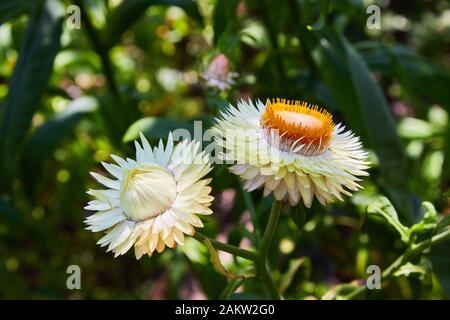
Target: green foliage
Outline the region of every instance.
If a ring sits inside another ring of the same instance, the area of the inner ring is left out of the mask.
[[[202,19],[197,6],[193,0],[127,0],[129,1],[124,1],[116,8],[112,12],[108,19],[108,23],[106,27],[106,46],[111,47],[119,41],[123,33],[127,31],[134,22],[144,15],[148,7],[155,5],[174,6],[178,6],[181,8],[194,19],[195,19],[201,23]]]
[[[367,211],[369,215],[378,215],[382,217],[387,223],[395,228],[401,236],[401,240],[405,243],[409,243],[408,228],[403,225],[399,220],[397,213],[392,205],[389,200],[385,197],[381,197],[375,200],[367,207]]]
[[[335,123],[342,123],[361,138],[371,160],[370,176],[360,181],[364,189],[344,201],[323,207],[316,200],[309,211],[301,205],[283,209],[269,249],[262,239],[272,201],[259,190],[250,193],[243,191],[241,182],[222,165],[216,165],[210,174],[215,198],[213,216],[204,218],[204,235],[250,250],[250,257],[263,246],[270,263],[275,284],[286,299],[336,299],[360,297],[371,299],[450,298],[449,212],[450,160],[450,65],[447,15],[450,7],[447,1],[418,2],[413,6],[401,2],[387,6],[382,3],[382,29],[369,31],[366,26],[367,13],[364,1],[257,0],[128,0],[124,1],[0,0],[0,239],[0,298],[185,298],[263,299],[269,297],[249,260],[225,255],[187,236],[185,246],[136,261],[131,253],[116,259],[95,244],[99,236],[84,230],[86,190],[95,187],[87,172],[103,170],[99,162],[110,161],[111,153],[133,158],[132,142],[142,132],[153,143],[166,139],[169,132],[183,128],[196,138],[201,138],[194,128],[194,121],[201,121],[203,133],[212,126],[215,117],[229,104],[241,99],[287,98],[305,100],[331,111]],[[230,70],[239,74],[229,91],[208,87],[201,74],[218,54],[227,55]],[[379,265],[389,286],[365,292],[362,288],[368,265]],[[82,291],[71,291],[66,288],[66,268],[75,263],[83,269]],[[73,3],[81,7],[81,30],[70,29],[64,22],[65,9]]]

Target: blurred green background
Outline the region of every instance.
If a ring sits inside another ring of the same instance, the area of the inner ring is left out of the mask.
[[[141,129],[153,142],[166,137],[169,130],[181,127],[192,129],[192,120],[203,119],[203,130],[212,124],[211,119],[230,102],[243,98],[285,98],[306,100],[324,107],[333,113],[335,121],[344,123],[361,137],[374,165],[363,184],[365,189],[346,201],[323,208],[315,201],[301,232],[285,207],[270,256],[275,276],[285,297],[291,299],[327,297],[342,284],[367,277],[366,267],[374,263],[385,269],[406,249],[395,231],[386,224],[366,217],[366,206],[382,193],[390,199],[404,224],[410,225],[422,218],[421,201],[431,201],[440,216],[450,215],[450,127],[448,121],[450,106],[450,3],[444,0],[378,1],[347,0],[333,1],[291,0],[88,0],[80,1],[36,0],[0,1],[0,298],[143,299],[183,298],[187,299],[218,298],[227,281],[211,266],[207,248],[193,240],[183,247],[136,261],[132,252],[116,259],[94,243],[102,236],[84,230],[86,190],[97,186],[87,172],[102,170],[99,161],[110,161],[109,154],[133,157],[132,140]],[[212,172],[215,214],[205,220],[205,234],[243,247],[255,245],[251,230],[260,230],[265,225],[272,198],[263,199],[261,191],[243,194],[239,180],[218,164]],[[380,290],[368,292],[369,299],[442,299],[450,296],[450,244],[448,240],[414,261],[415,269],[397,276]],[[240,73],[232,90],[221,91],[206,87],[201,75],[214,57],[221,53],[228,57],[232,71]],[[258,281],[249,278],[233,298],[267,298]],[[66,267],[76,264],[82,268],[81,291],[66,288]],[[377,4],[381,10],[381,29],[367,29],[367,6]],[[74,4],[81,10],[81,29],[70,29],[67,24],[67,8]],[[232,271],[246,269],[246,262],[223,255],[223,263]]]

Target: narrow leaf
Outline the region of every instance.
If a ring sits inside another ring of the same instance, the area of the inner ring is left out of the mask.
[[[37,2],[38,1],[32,0],[13,0],[15,1],[7,0],[0,0],[0,25],[9,20],[16,17],[26,13],[29,13],[33,11]]]
[[[244,277],[243,276],[239,276],[232,273],[227,270],[226,269],[221,262],[220,259],[219,255],[217,251],[212,245],[210,241],[206,238],[204,238],[203,241],[205,243],[209,250],[210,254],[210,260],[214,267],[218,272],[222,274],[229,279],[244,279]]]
[[[405,243],[409,242],[408,232],[408,228],[403,225],[399,220],[397,213],[389,200],[385,197],[380,197],[372,203],[367,207],[367,213],[370,215],[378,216],[382,218],[389,224],[395,228],[401,236],[401,240]]]
[[[320,0],[318,5],[320,14],[318,20],[312,25],[308,25],[307,28],[309,30],[319,30],[323,28],[325,24],[328,14],[329,10],[330,2],[329,0]]]

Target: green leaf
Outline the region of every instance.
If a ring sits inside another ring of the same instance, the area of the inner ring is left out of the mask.
[[[9,20],[23,14],[32,12],[38,1],[34,0],[13,0],[15,1],[7,0],[0,0],[0,25]]]
[[[397,277],[402,276],[408,277],[412,274],[418,274],[420,278],[421,277],[423,277],[429,272],[422,266],[413,264],[409,262],[400,267],[393,275]]]
[[[389,200],[385,197],[380,197],[372,203],[367,206],[367,212],[369,215],[378,216],[382,218],[389,224],[395,228],[401,236],[401,240],[405,243],[409,242],[408,232],[408,228],[403,225],[399,220],[397,213]]]
[[[442,218],[438,223],[434,231],[435,233],[439,233],[440,231],[444,229],[450,225],[450,214],[448,214],[443,217]]]
[[[444,138],[445,142],[444,147],[444,160],[442,172],[441,177],[441,179],[443,182],[448,180],[450,177],[450,125],[448,125],[447,129],[446,129]]]
[[[32,117],[39,103],[41,96],[47,87],[47,83],[51,74],[54,59],[60,47],[60,39],[64,12],[61,3],[56,0],[46,0],[37,6],[28,25],[27,32],[20,51],[18,61],[9,84],[9,90],[3,110],[0,125],[0,146],[1,162],[0,171],[3,177],[2,181],[7,187],[13,175],[22,144],[30,126]]]
[[[359,287],[356,283],[354,284],[350,283],[352,284],[340,284],[335,286],[325,293],[321,298],[321,300],[338,300],[345,299],[345,296],[351,293],[356,289]]]
[[[391,67],[395,77],[399,80],[402,86],[412,95],[424,97],[428,101],[439,104],[450,111],[450,92],[448,89],[450,86],[450,70],[442,66],[433,64],[416,54],[408,48],[401,46],[396,46],[391,48],[387,51],[391,58],[392,63]],[[434,85],[429,85],[431,83]]]
[[[413,97],[415,102],[425,98],[427,104],[434,103],[438,104],[450,111],[450,92],[446,89],[450,87],[450,70],[442,65],[436,64],[419,55],[409,48],[401,45],[396,45],[389,47],[385,47],[382,43],[374,41],[359,43],[358,45],[365,59],[372,68],[396,79],[400,84],[409,97]],[[412,106],[419,107],[414,102]]]
[[[319,10],[320,14],[318,20],[312,25],[308,25],[307,28],[309,30],[320,30],[324,27],[328,14],[330,5],[330,1],[328,0],[319,0],[318,7],[319,5]]]
[[[411,277],[413,276],[420,279],[425,285],[430,286],[432,285],[432,280],[431,276],[433,267],[429,259],[425,257],[422,257],[419,262],[415,264],[408,262],[401,266],[398,270],[394,272],[393,277]]]
[[[302,270],[304,275],[304,280],[308,279],[310,275],[311,271],[311,261],[309,257],[303,257],[296,259],[290,260],[287,272],[283,274],[280,280],[280,284],[279,289],[282,294],[290,287],[295,283],[295,279]]]
[[[429,123],[423,120],[415,118],[411,118],[407,117],[402,119],[399,123],[398,128],[399,135],[404,138],[411,139],[427,139],[433,136],[434,133],[433,126]]]
[[[271,45],[268,33],[264,26],[261,22],[254,20],[256,21],[250,21],[246,24],[244,28],[240,30],[239,34],[240,34],[241,41],[250,47],[260,50],[270,50]]]
[[[36,173],[42,162],[52,155],[54,151],[64,137],[73,130],[74,127],[85,114],[91,113],[97,109],[97,102],[94,98],[85,96],[74,100],[69,103],[64,111],[58,113],[47,121],[40,127],[36,129],[26,147],[25,152],[25,158],[30,159],[34,161],[26,163],[33,166],[33,172]]]
[[[145,14],[147,8],[153,5],[177,6],[184,10],[188,15],[200,22],[202,22],[202,17],[198,9],[196,2],[192,0],[128,0],[122,2],[110,15],[106,29],[106,37],[107,35],[106,43],[107,47],[111,47],[115,44],[120,41],[122,34],[130,28],[132,24]]]
[[[184,130],[182,133],[190,134],[191,139],[193,139],[196,132],[194,132],[194,121],[186,121],[176,120],[165,118],[151,117],[147,117],[139,120],[132,124],[128,129],[125,134],[123,138],[123,142],[128,142],[134,140],[139,137],[139,133],[142,132],[147,138],[160,139],[166,139],[169,133],[170,132],[179,129]],[[211,121],[205,118],[201,123],[203,132],[210,127]]]
[[[449,274],[450,266],[450,258],[449,260],[450,252],[450,241],[448,240],[436,246],[433,246],[429,255],[430,260],[432,264],[432,269],[434,273],[438,279],[442,288],[445,292],[448,298],[450,295],[450,272]]]
[[[430,202],[423,202],[422,205],[423,218],[420,222],[415,224],[409,229],[408,233],[408,237],[410,241],[414,241],[418,235],[435,230],[437,224],[438,216],[434,207]]]
[[[186,237],[185,245],[180,246],[180,250],[184,253],[191,263],[194,274],[199,281],[203,292],[209,297],[218,298],[226,284],[227,279],[217,272],[209,261],[209,256],[208,247],[202,243],[190,237]]]
[[[223,291],[219,298],[219,300],[229,300],[232,295],[239,287],[244,281],[246,279],[241,278],[237,278],[239,279],[230,279],[227,284],[227,285]]]
[[[216,44],[221,37],[228,29],[230,30],[235,29],[235,22],[237,17],[236,12],[236,8],[239,0],[218,0],[215,6],[213,19],[214,21],[213,25],[214,29],[214,40]]]
[[[380,161],[381,174],[383,178],[382,185],[403,217],[411,221],[412,211],[406,186],[406,159],[402,145],[398,136],[394,120],[390,113],[387,101],[380,87],[375,80],[361,56],[348,42],[343,35],[336,35],[329,29],[325,27],[320,32],[307,32],[306,42],[312,53],[313,58],[336,102],[352,130],[360,136],[367,146],[374,149]]]
[[[8,222],[12,223],[16,223],[19,221],[20,215],[19,211],[10,203],[9,199],[6,199],[0,198],[0,217],[2,217]]]

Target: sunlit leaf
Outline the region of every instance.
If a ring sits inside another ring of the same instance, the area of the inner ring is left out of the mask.
[[[400,267],[394,274],[395,277],[404,276],[408,277],[412,274],[418,274],[419,276],[423,276],[427,274],[427,270],[422,266],[416,265],[409,262]]]
[[[230,279],[244,279],[244,277],[242,276],[236,275],[228,271],[223,265],[221,261],[218,253],[211,243],[207,238],[204,238],[203,241],[205,243],[209,250],[210,254],[210,260],[216,270],[227,278]]]
[[[399,135],[405,138],[412,139],[426,139],[431,137],[434,133],[432,125],[425,121],[420,119],[414,118],[403,118],[400,122],[398,127]]]
[[[450,273],[448,272],[450,269],[450,258],[449,260],[450,252],[450,241],[448,240],[440,244],[432,247],[429,257],[431,261],[432,265],[433,272],[437,277],[439,281],[440,285],[448,297],[450,297]]]
[[[64,12],[60,2],[55,0],[46,0],[37,6],[28,25],[27,32],[20,51],[19,58],[9,85],[9,92],[2,112],[0,142],[1,166],[0,171],[5,179],[2,179],[5,184],[14,173],[18,155],[30,125],[31,119],[39,103],[41,96],[47,87],[47,83],[52,71],[53,61],[60,47],[60,40]]]
[[[305,280],[309,278],[311,271],[311,261],[309,257],[304,257],[296,259],[290,261],[287,272],[283,274],[282,278],[280,280],[280,292],[283,293],[291,286],[294,285],[295,278],[297,278],[298,274],[302,272],[299,271],[303,271],[304,279]]]

